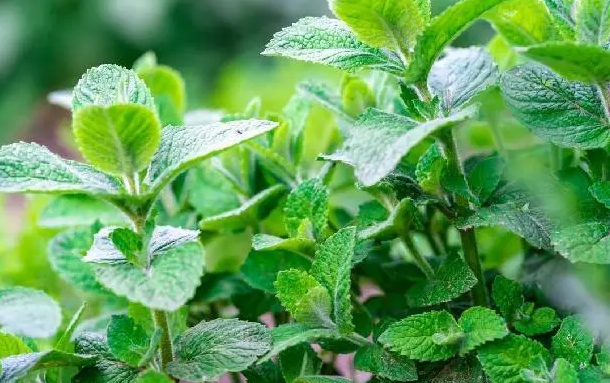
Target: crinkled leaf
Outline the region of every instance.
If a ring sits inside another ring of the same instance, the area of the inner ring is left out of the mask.
[[[284,211],[285,215],[285,222],[287,230],[292,237],[300,236],[299,234],[303,227],[311,228],[311,234],[314,239],[321,239],[328,224],[329,205],[328,207],[329,192],[326,186],[318,179],[311,179],[302,183],[292,190],[285,203]]]
[[[322,362],[310,345],[306,343],[301,343],[301,344],[291,347],[281,352],[278,359],[281,367],[281,371],[286,383],[291,383],[296,379],[302,376],[314,375],[320,373]]]
[[[502,340],[490,343],[478,350],[478,358],[492,383],[532,383],[525,377],[540,375],[544,373],[545,364],[549,363],[551,359],[549,352],[538,342],[527,338],[523,336],[510,335]]]
[[[311,261],[307,258],[298,254],[281,250],[275,250],[271,251],[252,251],[241,268],[241,272],[246,282],[253,287],[271,293],[275,293],[274,282],[276,281],[278,273],[283,270],[294,269],[306,271],[311,267]]]
[[[116,65],[108,64],[104,64],[97,67],[91,68],[83,75],[74,89],[73,95],[72,106],[73,111],[76,112],[82,108],[88,106],[108,106],[120,104],[136,104],[143,105],[154,111],[154,105],[152,96],[144,81],[139,78],[134,71]]]
[[[113,205],[105,201],[91,197],[85,194],[70,194],[59,196],[49,203],[41,212],[38,219],[38,224],[43,227],[53,228],[57,228],[77,226],[92,226],[95,222],[99,222],[105,225],[116,225],[127,224],[128,220],[127,216],[119,210]]]
[[[528,336],[534,336],[550,332],[559,325],[560,321],[553,309],[548,307],[543,307],[534,310],[531,314],[526,317],[519,315],[517,320],[512,323],[516,330]]]
[[[479,363],[474,362],[467,359],[454,359],[443,365],[443,366],[440,370],[436,371],[428,378],[430,383],[489,383],[489,379],[488,379]]]
[[[494,280],[492,288],[492,294],[493,300],[499,310],[502,314],[509,322],[512,321],[515,315],[524,302],[521,285],[499,274]]]
[[[551,42],[541,45],[533,46],[525,49],[522,53],[528,57],[541,63],[549,67],[554,71],[568,80],[573,81],[579,81],[590,84],[601,83],[610,80],[610,53],[605,48],[589,45],[581,45],[569,42]]]
[[[91,366],[88,366],[81,370],[72,380],[73,383],[134,383],[138,377],[140,370],[136,368],[120,362],[112,360],[101,359]]]
[[[150,186],[152,192],[158,191],[176,176],[196,163],[204,160],[222,151],[274,129],[278,124],[274,122],[261,120],[238,120],[240,121],[224,122],[201,126],[168,127],[162,131],[161,142],[152,160],[145,183]]]
[[[472,307],[461,314],[458,323],[465,335],[465,337],[460,347],[460,354],[464,354],[475,349],[488,342],[505,337],[509,334],[507,326],[503,318],[497,315],[493,310],[483,307]]]
[[[45,293],[41,291],[29,288],[19,287],[10,287],[8,288],[0,289],[0,329],[5,332],[11,333],[17,335],[35,338],[47,338],[53,336],[57,331],[61,323],[61,311],[57,303]]]
[[[395,355],[377,345],[360,347],[357,351],[354,358],[354,367],[359,370],[369,372],[382,378],[400,382],[409,381],[416,381],[418,378],[416,366],[412,361],[401,355]]]
[[[231,231],[244,228],[257,222],[268,214],[277,203],[278,199],[286,193],[286,187],[280,184],[278,184],[263,190],[246,201],[238,208],[213,216],[202,219],[199,223],[200,230],[209,231]]]
[[[423,83],[427,77],[432,66],[445,47],[467,27],[486,12],[506,0],[463,0],[448,8],[432,20],[419,39],[415,48],[412,61],[408,68],[407,75],[407,79],[413,83]]]
[[[192,382],[200,382],[218,379],[221,375],[227,372],[238,372],[245,369],[256,361],[258,357],[266,353],[270,349],[271,338],[266,328],[261,324],[242,321],[234,319],[216,319],[208,322],[202,322],[184,332],[178,339],[175,346],[176,360],[167,364],[166,371],[173,377]]]
[[[261,251],[280,250],[284,250],[307,255],[313,255],[315,250],[315,242],[311,239],[301,237],[287,238],[281,238],[266,234],[255,234],[252,239],[252,246],[254,250]]]
[[[553,336],[551,350],[556,358],[564,358],[577,368],[588,365],[592,357],[594,344],[593,337],[590,331],[582,320],[576,316],[571,316],[564,319],[561,324],[560,328],[557,333]]]
[[[516,118],[538,136],[561,146],[585,149],[591,149],[605,146],[610,136],[610,125],[605,116],[602,104],[594,87],[580,83],[567,81],[543,66],[535,64],[525,64],[514,68],[503,75],[501,83],[502,91],[508,107]]]
[[[458,253],[451,253],[436,270],[432,279],[428,279],[415,283],[408,291],[407,296],[410,306],[417,307],[430,306],[450,301],[469,291],[473,287],[477,284],[477,279],[466,263]]]
[[[95,106],[87,106],[82,108],[74,115],[73,124],[73,130],[76,142],[83,156],[94,166],[111,174],[127,176],[131,177],[148,166],[159,144],[161,137],[161,126],[157,117],[150,109],[141,105],[114,105],[109,107]]]
[[[542,0],[551,15],[553,19],[553,22],[563,39],[573,40],[575,35],[575,22],[572,17],[572,10],[573,0]]]
[[[0,379],[0,383],[12,383],[27,375],[28,373],[49,368],[73,366],[80,367],[94,363],[95,359],[92,357],[62,352],[53,350],[53,351],[30,353],[10,356],[1,360]]]
[[[301,343],[311,342],[321,338],[327,338],[331,339],[339,337],[339,334],[333,330],[316,328],[312,328],[302,324],[296,323],[289,323],[287,324],[283,324],[275,328],[271,329],[272,343],[272,348],[260,361],[261,363],[269,359],[278,354],[282,351]]]
[[[360,41],[342,21],[325,17],[306,17],[277,33],[267,45],[263,55],[288,57],[299,60],[328,65],[351,72],[363,68],[379,69],[398,74],[404,70],[404,66],[397,57],[388,52],[369,46]]]
[[[438,361],[448,359],[456,354],[456,345],[463,335],[455,319],[447,311],[432,311],[410,316],[390,325],[386,331],[382,333],[378,340],[386,348],[410,359],[421,361]]]
[[[596,200],[601,203],[608,208],[610,208],[610,181],[599,181],[589,187],[589,190]]]
[[[124,315],[114,315],[107,329],[107,339],[108,345],[113,355],[119,360],[134,366],[138,366],[145,356],[148,350],[150,343],[150,339],[145,330],[132,319]]]
[[[351,284],[351,270],[354,254],[354,249],[356,241],[356,232],[355,227],[348,227],[340,230],[332,236],[327,239],[317,250],[315,256],[310,272],[312,276],[324,286],[330,295],[332,301],[333,313],[333,317],[340,333],[345,334],[351,334],[354,330],[354,326],[352,322],[352,309],[350,292]]]
[[[252,383],[286,383],[279,368],[273,361],[268,360],[263,363],[259,363],[251,366],[246,370],[242,371],[242,375],[246,378],[247,382]]]
[[[33,143],[25,143],[21,142],[0,147],[0,191],[6,193],[83,193],[101,196],[113,196],[125,192],[119,180],[87,165],[73,161],[63,159],[52,153],[46,147]]]
[[[539,0],[510,0],[499,5],[484,15],[485,19],[491,22],[495,28],[502,36],[506,41],[515,46],[525,46],[542,43],[551,40],[555,37],[556,33],[553,23],[550,16],[543,3]]]
[[[555,361],[555,362],[551,371],[551,374],[553,378],[553,383],[579,383],[578,373],[574,366],[570,364],[567,360],[560,358]]]
[[[451,49],[446,52],[445,56],[436,62],[432,67],[427,82],[432,94],[440,99],[442,107],[447,111],[452,111],[464,105],[480,92],[493,85],[498,81],[498,70],[491,56],[482,48],[469,48]]]
[[[610,264],[610,225],[600,221],[586,221],[578,224],[559,229],[553,232],[552,236],[553,246],[557,252],[572,262],[578,262],[598,264]]]
[[[415,121],[401,115],[391,114],[375,109],[369,109],[360,117],[341,149],[332,155],[324,156],[328,159],[344,162],[354,167],[359,181],[365,186],[371,186],[377,183],[395,169],[399,162],[410,150],[429,136],[443,128],[447,128],[474,116],[476,107],[469,107],[460,112],[446,118],[442,118],[419,124]]]
[[[581,0],[577,5],[576,17],[577,31],[577,39],[586,44],[591,44],[603,46],[610,41],[610,2],[603,0]]]
[[[330,6],[334,13],[348,25],[356,34],[360,40],[375,47],[399,50],[406,54],[411,51],[419,35],[425,26],[427,19],[416,0],[385,0],[381,1],[361,0],[330,0]]]

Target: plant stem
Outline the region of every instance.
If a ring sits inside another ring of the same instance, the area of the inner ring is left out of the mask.
[[[459,229],[459,232],[465,260],[475,275],[478,281],[471,291],[474,305],[489,306],[487,289],[478,252],[474,229],[471,228],[467,229]],[[457,149],[452,130],[449,130],[443,133],[440,138],[444,153],[447,159],[447,163],[448,167],[463,177],[464,173],[458,155]],[[454,197],[455,203],[460,211],[469,210],[469,202],[462,197],[456,194]]]
[[[604,107],[605,115],[608,120],[610,120],[610,90],[608,89],[608,85],[604,83],[600,83],[598,84],[597,85],[598,93]]]
[[[417,249],[410,236],[409,233],[401,233],[400,237],[403,242],[410,252],[416,264],[428,279],[432,279],[434,276],[434,271],[428,262],[421,254]]]
[[[346,339],[355,344],[359,346],[366,346],[373,345],[374,343],[359,334],[354,332],[352,334],[345,336],[345,340]]]
[[[155,326],[163,331],[163,334],[161,340],[161,362],[163,369],[170,362],[173,360],[173,348],[171,335],[167,319],[167,316],[165,312],[156,310],[153,310],[153,315]]]

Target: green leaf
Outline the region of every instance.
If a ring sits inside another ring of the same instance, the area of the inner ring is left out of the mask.
[[[86,366],[95,362],[95,358],[90,356],[67,353],[53,350],[53,351],[30,353],[10,356],[1,360],[0,379],[0,383],[12,383],[17,381],[31,372],[42,370],[50,368],[73,366],[78,367]]]
[[[354,167],[358,180],[365,186],[372,186],[378,182],[393,171],[402,159],[410,150],[429,136],[443,128],[448,128],[474,116],[476,107],[470,107],[446,118],[442,118],[419,124],[415,121],[400,115],[390,114],[374,109],[369,109],[360,117],[343,146],[338,152],[324,157],[331,160],[344,162]]]
[[[598,45],[603,46],[610,41],[610,2],[603,0],[583,0],[577,3],[576,19],[577,29],[577,37],[578,41],[588,44]]]
[[[146,168],[150,162],[159,144],[161,137],[161,126],[154,112],[141,105],[114,105],[109,107],[93,106],[82,107],[74,116],[73,123],[73,130],[76,142],[83,156],[94,166],[111,174],[133,177],[134,174]]]
[[[88,366],[83,369],[73,378],[72,383],[135,383],[141,370],[120,362],[112,360],[101,359],[92,366]]]
[[[95,294],[106,293],[107,291],[96,279],[92,265],[83,261],[83,255],[90,249],[93,242],[93,233],[89,227],[70,229],[59,234],[53,238],[49,244],[48,251],[48,258],[54,270],[58,273],[61,278],[75,287],[85,292]]]
[[[332,311],[331,297],[324,287],[313,277],[303,271],[295,270],[286,270],[278,273],[277,279],[274,285],[277,292],[276,296],[291,315],[298,321],[303,324],[313,327],[323,327],[335,329],[335,325],[331,318],[331,309]]]
[[[469,352],[488,342],[505,337],[509,334],[505,321],[492,310],[484,307],[472,307],[462,313],[458,321],[459,326],[461,327],[465,335],[465,337],[460,347],[460,354],[464,354]]]
[[[37,144],[21,142],[0,147],[0,192],[9,193],[84,193],[94,195],[111,197],[124,192],[120,181],[87,165],[73,161],[63,159],[52,153],[45,147]]]
[[[442,154],[441,150],[437,144],[432,144],[419,159],[415,171],[415,175],[418,182],[424,191],[433,194],[437,194],[441,192],[441,178],[443,174],[443,170],[446,165],[446,161]]]
[[[279,368],[273,361],[268,360],[263,363],[259,363],[251,366],[246,370],[242,371],[242,375],[246,378],[247,382],[252,383],[285,383],[284,379]]]
[[[279,354],[279,361],[283,377],[287,383],[291,383],[296,379],[302,376],[314,375],[320,373],[322,365],[322,360],[319,359],[316,353],[308,343],[302,343],[301,344],[294,346],[283,351]]]
[[[598,264],[610,264],[610,253],[609,249],[610,243],[610,225],[603,222],[595,221],[584,222],[556,230],[552,235],[553,246],[557,252],[572,262],[578,262]]]
[[[564,319],[561,324],[560,328],[557,333],[553,336],[551,350],[556,358],[564,358],[573,365],[578,368],[582,368],[590,363],[592,357],[594,344],[593,337],[591,333],[581,319],[576,316],[571,316]]]
[[[467,181],[469,189],[476,198],[476,202],[480,205],[484,204],[492,195],[500,183],[505,167],[504,161],[500,155],[490,155],[477,161],[472,168],[468,170]]]
[[[172,179],[198,162],[202,161],[222,151],[265,133],[279,126],[275,122],[260,120],[240,120],[223,123],[217,123],[204,126],[190,126],[166,128],[162,131],[161,142],[152,160],[145,182],[150,188],[149,192],[154,194],[162,189]]]
[[[48,338],[54,335],[57,331],[61,323],[61,311],[57,303],[45,293],[41,291],[29,288],[19,287],[11,287],[0,289],[0,327],[2,331],[17,335],[35,338]]]
[[[254,250],[261,251],[284,250],[306,255],[313,255],[315,251],[315,242],[311,239],[299,237],[293,238],[281,238],[266,234],[255,234],[252,239],[252,246]]]
[[[305,271],[308,271],[311,265],[311,261],[305,257],[291,252],[279,250],[273,251],[255,251],[251,252],[242,267],[241,272],[245,281],[252,287],[271,293],[275,293],[274,282],[276,281],[278,273],[283,270],[293,269]]]
[[[81,108],[88,106],[110,106],[120,104],[137,104],[142,105],[154,112],[154,105],[152,95],[144,82],[138,77],[134,71],[116,65],[108,64],[104,64],[97,67],[91,68],[83,75],[74,89],[72,104],[72,109],[74,113],[78,112]]]
[[[354,367],[358,370],[369,372],[384,379],[403,382],[406,381],[417,381],[418,378],[416,366],[413,362],[403,356],[393,354],[376,345],[372,345],[359,348],[356,353],[354,359]]]
[[[320,179],[311,179],[302,183],[292,190],[285,203],[284,211],[285,215],[285,222],[288,233],[293,237],[300,237],[301,232],[304,228],[309,230],[311,235],[307,237],[319,240],[323,238],[324,233],[328,225],[329,205],[328,207],[329,191]]]
[[[502,340],[490,343],[478,350],[478,358],[492,383],[532,383],[525,377],[539,375],[544,373],[543,369],[550,362],[551,358],[549,352],[540,343],[522,336],[510,335]]]
[[[420,307],[431,306],[450,301],[469,291],[477,284],[477,279],[466,263],[458,253],[453,252],[446,258],[436,271],[433,278],[424,280],[416,283],[408,290],[407,297],[410,306],[415,307]]]
[[[171,383],[174,381],[163,373],[152,370],[147,370],[139,375],[135,380],[134,383]]]
[[[276,204],[279,198],[287,192],[286,187],[281,184],[277,184],[266,189],[253,196],[239,207],[214,216],[207,217],[199,222],[199,229],[206,231],[232,231],[244,228],[256,223],[267,215]]]
[[[497,68],[491,56],[482,48],[470,48],[450,49],[446,51],[445,56],[432,65],[427,82],[432,95],[437,96],[441,101],[441,105],[445,111],[454,111],[468,102],[479,93],[491,86],[495,85],[499,78]]]
[[[105,201],[91,197],[85,194],[69,194],[59,196],[54,199],[42,210],[38,218],[38,225],[49,228],[58,228],[78,226],[92,226],[95,222],[99,222],[105,225],[118,225],[127,224],[129,218],[113,205]]]
[[[417,38],[425,26],[427,19],[416,0],[329,0],[331,10],[353,30],[361,41],[372,46],[380,48],[387,48],[401,51],[403,55],[407,55],[413,47]]]
[[[456,354],[456,345],[464,335],[454,319],[447,311],[431,311],[410,316],[390,325],[386,331],[382,333],[378,340],[386,348],[410,359],[421,361],[438,361],[448,359]]]
[[[13,335],[0,332],[0,360],[9,356],[30,353],[31,349],[26,345],[22,339],[18,337]]]
[[[287,323],[271,329],[272,343],[271,350],[258,362],[261,363],[277,355],[284,350],[301,343],[313,342],[318,339],[322,338],[327,339],[333,339],[341,337],[337,332],[328,329],[312,328],[302,324],[296,323]]]
[[[324,286],[330,295],[333,309],[333,317],[340,333],[345,334],[351,334],[354,330],[354,326],[352,322],[352,309],[350,292],[351,284],[351,270],[354,254],[354,249],[356,241],[356,232],[355,227],[348,227],[340,230],[325,241],[317,250],[311,267],[310,274]]]
[[[337,376],[329,376],[318,375],[314,376],[302,376],[297,379],[292,382],[294,383],[352,383],[349,379],[343,377]]]
[[[234,319],[216,319],[208,322],[202,322],[184,332],[178,339],[176,343],[176,360],[167,364],[166,370],[172,377],[192,382],[200,382],[218,379],[221,375],[227,372],[238,372],[245,369],[270,349],[271,338],[265,327],[261,324],[242,321]]]
[[[495,28],[502,36],[507,41],[514,46],[527,46],[546,42],[555,38],[556,32],[550,16],[544,4],[539,0],[509,0],[499,5],[484,15],[485,19],[491,22]]]
[[[362,43],[356,37],[344,23],[338,20],[325,17],[306,17],[277,33],[267,45],[262,55],[287,57],[299,60],[327,65],[351,72],[364,68],[382,70],[398,74],[404,71],[404,67],[399,58],[389,53]]]
[[[175,311],[187,302],[194,295],[196,287],[199,285],[204,265],[203,249],[198,242],[192,242],[192,237],[187,236],[167,246],[151,241],[148,258],[150,263],[148,267],[144,268],[128,263],[126,259],[115,258],[110,260],[114,263],[94,263],[93,268],[99,282],[119,296],[123,296],[131,301],[140,303],[149,308],[168,311]],[[110,249],[115,253],[121,253],[115,248]]]
[[[137,74],[145,83],[154,97],[154,101],[158,111],[160,120],[164,126],[171,124],[181,124],[186,107],[186,94],[184,81],[179,73],[170,67],[162,65],[157,65],[149,67],[143,68],[137,70]]]
[[[593,196],[597,201],[601,203],[608,208],[610,208],[610,181],[599,181],[589,187],[589,190]]]
[[[486,12],[506,0],[461,0],[433,19],[420,37],[415,48],[412,61],[408,68],[407,75],[407,79],[412,83],[424,83],[432,66],[447,45],[472,23]]]
[[[525,64],[514,68],[503,75],[501,86],[507,105],[515,117],[535,134],[560,146],[587,149],[603,147],[607,144],[610,134],[609,123],[605,117],[604,110],[595,88],[581,83],[573,82],[568,82],[543,66],[534,64]]]
[[[543,2],[553,18],[553,22],[563,38],[569,40],[573,40],[575,33],[574,29],[575,27],[575,23],[572,17],[572,12],[573,0],[543,0]]]
[[[556,360],[551,372],[553,379],[553,383],[579,383],[578,373],[574,366],[570,364],[567,360],[561,358]]]
[[[65,330],[58,341],[55,343],[54,348],[55,350],[69,352],[67,351],[71,351],[71,340],[81,321],[84,313],[87,307],[87,302],[83,302],[83,303],[77,311],[72,317]]]
[[[353,121],[353,119],[343,107],[341,96],[335,91],[323,83],[322,83],[309,80],[301,82],[297,85],[297,90],[300,94],[309,99],[318,103],[335,114],[343,120],[348,121]]]
[[[241,205],[239,197],[234,188],[233,184],[218,170],[210,163],[207,162],[201,166],[193,168],[188,174],[188,201],[193,207],[198,214],[205,218],[217,215],[237,208]]]
[[[524,55],[549,67],[554,71],[568,80],[573,81],[581,81],[589,84],[602,83],[610,80],[610,52],[600,47],[588,45],[579,45],[568,42],[551,42],[546,44],[529,47],[521,51]]]
[[[145,330],[132,319],[124,315],[113,315],[107,330],[107,339],[108,345],[112,353],[117,359],[133,366],[138,366],[146,355],[150,344],[150,339]]]
[[[429,378],[429,383],[489,383],[489,379],[485,375],[480,364],[475,361],[471,361],[467,359],[454,359],[443,365],[441,369],[433,372],[433,373]]]
[[[492,288],[492,294],[493,300],[502,315],[510,322],[514,319],[515,315],[524,302],[521,285],[499,274],[494,280]]]
[[[516,330],[528,336],[533,336],[548,333],[557,327],[560,321],[553,309],[548,307],[544,307],[536,309],[526,317],[522,314],[518,315],[518,319],[514,321],[513,325]]]

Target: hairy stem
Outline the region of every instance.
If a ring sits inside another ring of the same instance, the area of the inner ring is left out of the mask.
[[[161,362],[163,369],[170,362],[173,360],[173,348],[171,335],[167,319],[166,313],[162,311],[154,310],[153,313],[154,322],[156,327],[161,329],[163,333],[160,346],[161,350]]]
[[[488,294],[477,246],[474,229],[470,228],[468,229],[459,229],[459,232],[465,260],[475,275],[478,281],[472,291],[472,297],[475,305],[488,306]],[[449,168],[464,177],[464,172],[459,159],[457,149],[452,130],[447,130],[440,138],[444,153],[447,159],[447,164]],[[469,209],[469,202],[457,194],[453,196],[458,209],[462,211]]]
[[[352,334],[345,336],[345,339],[359,346],[366,346],[373,345],[374,343],[359,334],[354,332]]]
[[[408,233],[401,233],[400,235],[401,239],[411,254],[416,264],[428,279],[432,279],[434,276],[434,271],[428,262],[421,254],[417,249],[412,239]]]

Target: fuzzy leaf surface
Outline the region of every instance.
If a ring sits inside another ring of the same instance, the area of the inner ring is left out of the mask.
[[[124,315],[113,315],[107,330],[107,339],[108,345],[113,355],[119,360],[134,366],[138,366],[146,354],[149,346],[150,340],[145,330],[132,319]]]
[[[412,361],[405,357],[400,355],[395,355],[377,345],[372,345],[359,348],[356,353],[354,359],[354,367],[359,370],[369,372],[382,378],[400,382],[409,381],[416,381],[418,378],[416,366]]]
[[[284,207],[285,219],[285,223],[288,233],[293,237],[298,237],[303,226],[311,227],[313,238],[320,239],[328,225],[328,218],[329,208],[328,206],[329,192],[325,185],[318,179],[311,179],[302,183],[292,190],[287,199]]]
[[[31,353],[10,356],[1,360],[0,379],[0,383],[12,383],[17,381],[31,372],[50,368],[71,366],[78,367],[86,366],[95,362],[95,358],[90,356],[67,353],[59,351],[53,350],[52,351]]]
[[[21,287],[0,288],[0,327],[2,331],[21,336],[36,338],[47,338],[53,336],[57,331],[61,323],[61,311],[57,303],[45,293],[41,291],[29,288]]]
[[[459,325],[466,335],[460,349],[460,354],[464,354],[475,349],[488,342],[508,336],[509,332],[505,321],[492,310],[484,307],[475,306],[463,312],[458,321]]]
[[[571,316],[564,319],[561,324],[560,328],[557,333],[553,336],[551,347],[552,352],[556,358],[564,358],[574,366],[578,368],[588,365],[592,358],[594,343],[593,336],[582,320],[576,316]]]

